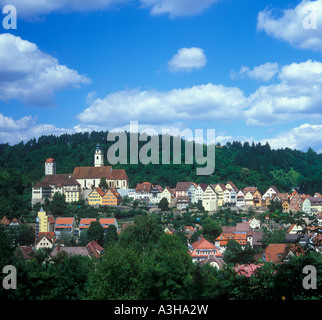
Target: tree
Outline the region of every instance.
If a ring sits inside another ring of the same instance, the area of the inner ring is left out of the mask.
[[[213,243],[214,243],[216,238],[222,233],[222,229],[219,223],[213,219],[209,217],[208,217],[204,219],[201,224],[202,225],[204,238]]]
[[[106,231],[104,238],[104,247],[112,246],[116,242],[119,240],[119,236],[117,232],[117,229],[115,225],[109,225],[109,226]]]
[[[251,176],[250,171],[248,168],[242,168],[240,173],[240,177],[241,181],[243,181],[247,178]]]
[[[125,247],[132,246],[141,253],[144,254],[148,251],[153,248],[162,233],[160,225],[158,225],[156,217],[151,215],[138,215],[140,216],[135,216],[134,220],[134,224],[129,226],[121,233],[120,237],[120,241],[121,245]]]
[[[89,242],[95,240],[98,244],[102,246],[103,245],[104,229],[100,223],[99,221],[92,221],[87,231],[87,241]]]
[[[185,286],[194,269],[194,265],[192,261],[191,257],[188,253],[187,247],[177,235],[162,234],[156,246],[155,252],[151,252],[146,259],[146,266],[150,266],[143,271],[144,287],[144,298],[151,299],[180,299],[184,297],[186,293]]]
[[[100,179],[99,188],[100,188],[105,190],[109,188],[108,187],[107,181],[105,177],[103,177]]]
[[[202,211],[203,213],[205,210],[202,204],[202,200],[198,200],[197,205],[198,210]]]
[[[282,229],[272,231],[270,230],[265,231],[262,238],[262,243],[266,244],[265,245],[277,243],[282,243],[285,241],[286,231]]]
[[[106,251],[99,264],[96,265],[96,271],[93,267],[90,273],[89,282],[87,286],[87,299],[114,300],[121,300],[140,299],[142,290],[141,289],[142,281],[141,277],[142,271],[142,259],[138,253],[138,252],[128,247],[126,248],[115,245]]]
[[[272,200],[271,201],[270,205],[268,205],[269,212],[274,212],[278,210],[280,212],[284,211],[283,210],[282,202],[274,199]]]
[[[224,253],[224,261],[228,263],[231,263],[236,264],[234,263],[243,264],[250,264],[255,262],[254,256],[257,251],[257,250],[251,248],[250,244],[248,242],[244,248],[236,241],[235,240],[231,240],[229,241],[228,241],[226,249]]]
[[[162,211],[168,211],[169,209],[169,204],[167,199],[166,198],[162,198],[159,203],[158,206]]]
[[[65,195],[62,194],[58,192],[57,191],[54,195],[52,200],[50,204],[50,209],[51,213],[55,216],[59,216],[63,215],[67,206],[67,204],[65,200]]]

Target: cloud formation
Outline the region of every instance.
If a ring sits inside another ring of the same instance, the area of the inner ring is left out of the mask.
[[[176,53],[168,63],[169,70],[172,72],[190,72],[195,69],[200,69],[204,67],[206,65],[207,61],[205,54],[203,49],[195,47],[190,47],[192,48],[183,48],[178,50],[177,55]]]
[[[265,82],[271,80],[279,71],[279,67],[277,63],[273,63],[269,62],[258,66],[256,66],[252,69],[246,66],[242,66],[239,71],[239,72],[232,71],[231,74],[231,78],[234,79],[243,78],[247,77],[256,80]]]
[[[259,12],[257,22],[257,28],[259,31],[263,31],[277,39],[289,42],[292,46],[303,49],[308,49],[322,52],[322,0],[311,1],[303,0],[293,9],[282,10],[280,11],[266,10]]]
[[[52,134],[55,135],[59,135],[65,133],[71,133],[75,130],[71,129],[58,128],[54,125],[50,124],[37,124],[36,119],[30,116],[25,116],[21,119],[15,120],[0,113],[0,143],[5,143],[14,144],[18,143],[22,141],[26,142],[31,139],[38,138],[43,135],[48,135]]]
[[[11,34],[0,34],[0,99],[4,101],[14,100],[18,100],[27,105],[41,107],[50,107],[55,106],[55,92],[77,87],[82,84],[86,84],[91,81],[85,76],[79,75],[78,72],[58,63],[57,59],[39,50],[36,45]]]
[[[151,14],[156,15],[169,14],[172,18],[180,16],[190,16],[202,13],[202,12],[211,7],[215,3],[219,1],[217,0],[159,0],[141,0],[142,5],[151,9]]]
[[[87,108],[76,117],[83,123],[99,125],[108,123],[110,127],[117,127],[127,125],[131,121],[138,121],[142,124],[160,125],[164,124],[168,126],[179,122],[190,123],[194,121],[231,121],[239,117],[243,113],[246,106],[246,99],[243,92],[239,89],[216,85],[210,83],[206,85],[195,86],[188,88],[180,89],[176,89],[164,92],[158,91],[150,91],[128,90],[109,94],[103,99],[97,99]]]
[[[248,102],[249,106],[245,113],[248,125],[263,126],[272,125],[280,123],[290,122],[308,117],[322,120],[321,115],[320,107],[322,103],[322,62],[309,60],[301,63],[293,63],[282,67],[278,75],[279,83],[259,87],[255,92],[248,97]]]
[[[86,12],[110,9],[121,7],[130,4],[138,4],[139,7],[149,9],[152,15],[161,15],[166,14],[170,16],[171,18],[181,16],[191,16],[201,13],[210,7],[219,0],[90,0],[92,1],[84,0],[40,0],[0,0],[0,5],[4,6],[8,4],[13,5],[16,7],[20,17],[28,19],[35,18],[49,14],[53,12]]]

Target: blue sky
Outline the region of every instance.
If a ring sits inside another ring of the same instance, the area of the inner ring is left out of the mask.
[[[216,129],[216,141],[223,143],[234,140],[262,142],[268,141],[273,148],[289,147],[304,150],[311,147],[318,152],[322,151],[322,34],[322,0],[310,1],[197,0],[95,0],[91,1],[53,0],[36,1],[32,0],[0,0],[0,9],[9,4],[17,8],[17,30],[7,30],[0,25],[0,142],[13,144],[46,134],[128,128],[130,121],[138,121],[141,128],[154,128],[158,130],[165,128]]]

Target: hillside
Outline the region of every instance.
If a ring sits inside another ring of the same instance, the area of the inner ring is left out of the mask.
[[[212,176],[196,176],[196,164],[188,165],[184,163],[184,141],[182,141],[182,165],[142,165],[115,165],[114,168],[124,168],[129,176],[130,187],[135,187],[137,183],[146,181],[163,186],[175,187],[177,181],[193,181],[197,183],[216,183],[230,180],[234,182],[238,188],[256,185],[262,193],[271,185],[275,185],[282,192],[287,192],[297,186],[300,192],[310,194],[322,191],[322,155],[317,153],[310,149],[306,152],[288,149],[272,150],[269,145],[254,144],[235,142],[216,148],[216,168]],[[75,166],[93,166],[93,154],[97,143],[101,144],[104,155],[113,142],[106,142],[107,132],[93,132],[88,133],[65,134],[58,137],[52,135],[45,136],[12,146],[5,144],[0,144],[0,193],[1,203],[0,207],[2,215],[6,214],[10,216],[16,212],[21,212],[30,202],[32,184],[44,177],[44,161],[51,156],[57,161],[57,173],[72,173]],[[105,165],[109,164],[105,158]],[[146,143],[142,142],[139,148]]]

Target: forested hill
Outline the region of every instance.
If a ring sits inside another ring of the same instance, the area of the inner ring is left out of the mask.
[[[242,188],[246,186],[257,186],[262,193],[271,185],[276,185],[281,192],[286,192],[295,187],[299,187],[301,192],[312,195],[316,192],[322,192],[322,154],[318,154],[311,149],[305,152],[288,149],[272,150],[269,145],[254,144],[235,142],[216,148],[216,166],[214,174],[210,176],[196,176],[196,169],[199,165],[184,165],[184,141],[182,141],[182,165],[176,165],[129,165],[117,165],[112,167],[126,169],[130,183],[130,187],[135,187],[137,183],[146,181],[163,186],[175,187],[177,181],[193,181],[197,183],[212,183],[225,182],[229,180],[233,181],[238,188]],[[47,158],[52,157],[57,161],[57,173],[72,173],[75,166],[93,166],[93,157],[96,145],[100,143],[105,156],[108,149],[114,142],[107,142],[107,132],[93,132],[87,133],[64,134],[58,137],[53,135],[45,136],[12,146],[5,144],[0,144],[0,174],[1,194],[7,194],[6,188],[13,188],[18,195],[24,194],[23,200],[30,198],[32,184],[44,177],[44,163]],[[147,142],[141,142],[139,148]],[[104,165],[108,165],[106,158]]]

